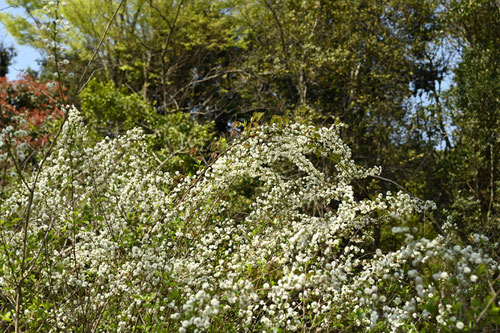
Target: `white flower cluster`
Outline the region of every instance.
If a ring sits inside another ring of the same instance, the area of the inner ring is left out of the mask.
[[[9,152],[16,158],[20,160],[24,160],[27,154],[31,147],[23,140],[29,135],[27,131],[22,128],[26,125],[26,119],[24,113],[19,115],[15,115],[11,117],[11,125],[5,127],[0,130],[0,166],[4,163],[6,163],[9,158]]]
[[[38,21],[40,32],[39,40],[49,49],[49,54],[47,57],[48,62],[55,65],[56,72],[53,73],[54,78],[57,79],[59,75],[68,74],[68,76],[74,76],[72,72],[67,73],[69,62],[67,58],[67,46],[70,41],[68,34],[72,28],[70,24],[63,16],[62,9],[67,3],[57,0],[41,0],[43,6],[39,12],[44,15],[45,20]]]
[[[25,295],[25,322],[49,327],[53,330],[180,331],[254,331],[267,330],[306,331],[377,330],[394,332],[427,325],[462,327],[470,321],[453,302],[469,301],[475,282],[498,272],[498,266],[481,247],[453,245],[451,237],[439,236],[433,240],[415,237],[407,223],[408,218],[433,207],[432,203],[420,201],[403,193],[379,195],[371,199],[358,200],[351,182],[378,172],[377,168],[366,170],[357,167],[351,159],[350,150],[339,138],[339,127],[322,128],[294,125],[286,127],[264,126],[245,136],[218,156],[214,163],[192,176],[172,175],[152,171],[140,131],[132,131],[115,140],[107,139],[92,147],[87,141],[85,128],[77,111],[73,109],[55,149],[41,172],[34,196],[33,214],[28,225],[26,276],[36,276],[35,280],[25,279],[26,290],[33,290],[31,295]],[[3,248],[0,257],[3,276],[0,280],[0,290],[6,291],[3,297],[14,301],[24,237],[20,227],[2,227]],[[0,221],[14,221],[22,217],[31,193],[21,187],[2,206]],[[373,248],[373,226],[387,227],[387,236],[402,241],[394,250]],[[332,170],[327,174],[318,165],[326,161]]]

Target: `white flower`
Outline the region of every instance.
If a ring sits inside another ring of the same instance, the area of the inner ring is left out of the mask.
[[[458,321],[456,324],[456,328],[462,330],[464,327],[464,323],[462,321]]]
[[[408,277],[411,278],[413,278],[417,276],[418,272],[415,270],[410,270],[408,273]]]

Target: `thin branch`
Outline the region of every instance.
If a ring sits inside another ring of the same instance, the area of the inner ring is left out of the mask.
[[[103,69],[105,67],[102,67],[98,68],[92,71],[92,72],[89,77],[86,81],[85,83],[76,94],[78,95],[87,85],[90,81],[95,73]]]
[[[410,194],[412,196],[411,192],[401,185],[390,179],[382,177],[382,176],[375,175],[371,175],[372,178],[374,178],[385,181],[389,182],[395,185],[399,188],[401,189],[408,194]]]
[[[78,92],[88,70],[95,59],[111,26],[112,23],[122,5],[124,4],[125,0],[121,0],[118,6],[114,12],[102,36],[96,49],[95,50],[91,59],[87,64],[83,73],[75,89],[75,92]],[[77,95],[75,93],[73,97]]]
[[[289,56],[288,48],[286,46],[284,33],[283,28],[280,21],[279,20],[275,10],[268,1],[264,1],[264,2],[266,6],[271,12],[276,23],[277,23],[279,31],[283,50],[285,53],[288,58]]]
[[[161,161],[161,162],[153,172],[154,174],[158,172],[161,168],[163,166],[172,158],[178,154],[187,152],[186,150],[180,149],[170,154],[165,160]],[[155,157],[156,158],[157,158],[156,154]]]
[[[497,297],[500,293],[500,288],[499,290],[495,292],[491,285],[489,281],[488,280],[489,287],[490,285],[491,290],[493,290],[493,296],[492,296],[487,304],[482,311],[479,316],[476,320],[476,324],[479,323],[482,318],[483,317],[490,306],[496,299]]]
[[[166,77],[167,73],[165,67],[166,66],[165,59],[165,55],[170,43],[172,37],[173,31],[177,22],[180,12],[180,10],[183,5],[183,0],[181,0],[178,5],[176,13],[168,34],[167,39],[163,48],[162,49],[161,57],[162,73],[162,78],[163,100],[163,105],[166,110],[166,107],[167,91],[166,86]]]

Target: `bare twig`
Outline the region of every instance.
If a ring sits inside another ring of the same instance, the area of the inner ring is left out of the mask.
[[[401,185],[390,179],[382,177],[382,176],[375,175],[371,175],[371,177],[381,180],[389,182],[397,186],[397,187],[401,189],[405,192],[411,195],[412,195],[411,192]]]
[[[483,317],[490,306],[496,299],[497,297],[500,293],[500,288],[499,290],[495,292],[490,282],[488,280],[488,284],[493,293],[493,295],[476,320],[476,324],[479,323],[482,318]],[[498,276],[497,279],[494,281],[498,280]],[[500,278],[500,275],[499,276]]]
[[[163,99],[163,105],[166,109],[166,99],[167,95],[166,88],[166,74],[167,76],[165,65],[166,67],[165,59],[165,55],[170,43],[172,37],[173,31],[177,22],[180,12],[180,10],[183,5],[183,0],[181,0],[178,5],[174,19],[171,25],[170,24],[170,29],[165,44],[162,49],[161,57],[162,71],[162,85],[164,94]]]
[[[91,59],[87,64],[83,73],[75,89],[75,91],[74,96],[80,90],[80,86],[82,83],[88,70],[95,59],[99,50],[102,45],[105,38],[110,28],[113,21],[122,5],[124,4],[125,0],[121,0],[118,6],[114,12],[98,44],[98,45],[95,50]]]
[[[92,78],[94,74],[98,71],[102,70],[105,67],[100,67],[100,68],[93,70],[91,74],[89,76],[85,83],[86,84],[83,84],[81,88],[76,92],[77,95],[80,94],[81,91],[85,88]]]

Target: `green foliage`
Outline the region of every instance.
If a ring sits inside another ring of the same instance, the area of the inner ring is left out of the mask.
[[[208,122],[204,124],[196,123],[189,114],[177,111],[159,115],[156,110],[136,95],[128,93],[125,89],[118,89],[112,82],[102,83],[92,80],[80,94],[83,115],[90,126],[100,136],[108,136],[115,137],[137,127],[142,128],[146,134],[149,148],[155,155],[158,162],[167,170],[176,170],[186,172],[193,172],[198,159],[206,150],[209,144],[213,141],[212,124]]]
[[[145,127],[154,115],[155,111],[140,98],[134,94],[127,94],[125,88],[119,89],[111,82],[105,83],[100,83],[93,79],[80,94],[80,98],[83,114],[89,125],[103,135],[116,136],[125,132],[137,126]]]
[[[374,148],[367,143],[373,140],[382,147],[396,131],[404,113],[403,102],[410,94],[410,83],[418,90],[434,82],[436,77],[428,76],[426,82],[422,68],[429,61],[424,54],[439,35],[440,19],[436,12],[437,4],[433,1],[391,1],[382,3],[375,1],[332,1],[328,2],[287,0],[289,1],[237,1],[235,6],[240,30],[245,32],[248,48],[244,55],[245,74],[242,78],[242,95],[248,98],[247,105],[267,111],[268,117],[275,113],[283,114],[296,107],[307,103],[326,118],[337,117],[350,126],[348,140],[352,140],[355,149],[368,146],[363,153]]]

